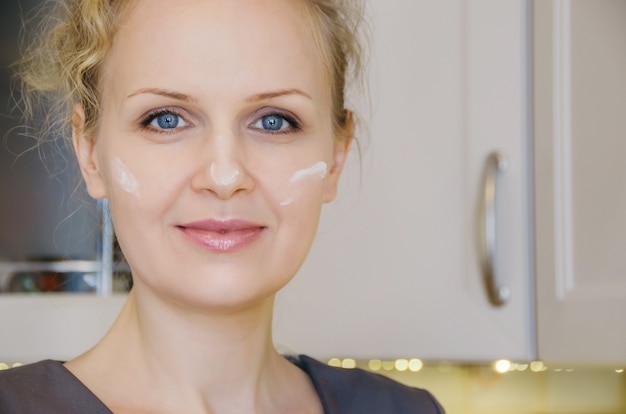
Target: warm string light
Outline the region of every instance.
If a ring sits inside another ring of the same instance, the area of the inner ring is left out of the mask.
[[[364,368],[374,372],[419,372],[424,368],[424,364],[422,360],[416,358],[410,359],[400,358],[392,360],[371,359],[361,365]],[[499,374],[530,371],[534,373],[540,373],[550,370],[543,361],[537,361],[518,363],[503,359],[493,361],[491,365],[492,370]],[[355,368],[360,365],[354,358],[332,358],[327,363],[331,366],[350,369]],[[446,361],[438,362],[437,368],[440,373],[448,373],[453,370],[454,364]],[[563,372],[567,373],[574,372],[575,368],[550,368],[554,372]],[[622,368],[612,370],[616,373],[622,374],[626,371]]]
[[[23,364],[18,362],[12,363],[10,366],[8,363],[0,362],[0,370],[5,370],[11,368],[15,368],[23,365]]]
[[[424,365],[422,361],[416,358],[408,359],[401,358],[394,360],[388,360],[372,359],[367,362],[366,367],[371,371],[396,371],[403,372],[407,371],[416,372],[420,371]],[[352,358],[347,358],[343,359],[337,358],[332,358],[326,363],[329,365],[335,367],[340,367],[349,369],[356,368],[358,364],[356,360]]]

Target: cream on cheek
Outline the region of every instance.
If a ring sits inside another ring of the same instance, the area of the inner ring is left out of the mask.
[[[115,180],[122,190],[130,194],[137,196],[139,195],[139,183],[123,162],[118,157],[114,157],[111,162],[111,168],[112,174]]]
[[[323,161],[319,161],[311,166],[303,169],[296,170],[291,176],[288,181],[287,188],[288,193],[284,199],[280,204],[282,206],[288,206],[294,202],[303,195],[307,187],[313,183],[321,181],[326,177],[328,169],[327,163]]]

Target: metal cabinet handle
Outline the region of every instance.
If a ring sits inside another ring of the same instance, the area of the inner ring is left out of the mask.
[[[506,171],[508,167],[508,163],[505,157],[499,152],[493,152],[487,157],[484,179],[483,209],[480,226],[481,230],[481,235],[479,244],[480,250],[480,255],[483,275],[489,299],[492,305],[497,306],[501,306],[505,304],[509,301],[511,294],[509,287],[503,284],[496,268],[497,242],[496,229],[496,203],[497,181],[498,175]]]

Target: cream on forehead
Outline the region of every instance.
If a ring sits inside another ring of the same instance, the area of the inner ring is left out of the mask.
[[[235,168],[231,169],[225,169],[223,168],[219,169],[215,163],[211,163],[210,170],[211,177],[218,185],[225,186],[229,186],[233,184],[237,179],[240,173],[238,169]]]
[[[128,193],[135,195],[139,195],[139,185],[137,181],[124,164],[119,158],[115,157],[111,162],[112,172],[114,177],[121,188]]]

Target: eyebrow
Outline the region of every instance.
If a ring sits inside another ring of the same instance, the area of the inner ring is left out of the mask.
[[[299,89],[291,88],[293,89],[284,89],[275,91],[265,92],[253,95],[246,99],[247,102],[256,102],[270,99],[283,96],[292,95],[299,95],[307,98],[312,100],[311,96]]]
[[[193,102],[197,102],[196,98],[183,93],[157,88],[143,88],[128,95],[127,99],[142,94],[152,94],[166,97],[182,101]],[[285,89],[274,91],[259,93],[251,96],[246,99],[247,102],[257,102],[283,96],[294,95],[299,95],[312,100],[312,97],[306,93],[296,88],[291,88],[289,89]]]
[[[168,90],[164,89],[154,88],[145,88],[134,92],[126,97],[129,98],[142,94],[150,94],[162,96],[182,101],[191,102],[197,102],[197,98],[191,96],[183,93]]]

